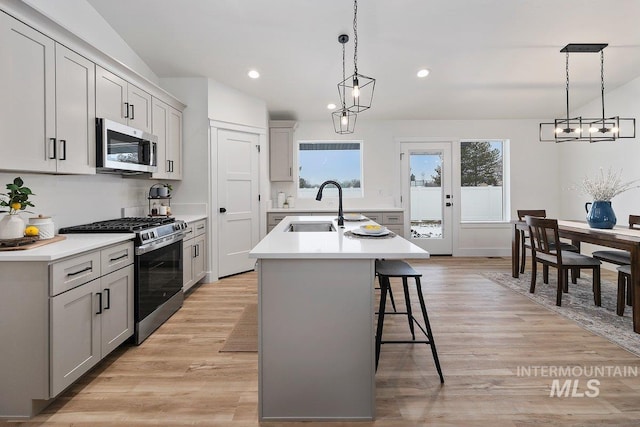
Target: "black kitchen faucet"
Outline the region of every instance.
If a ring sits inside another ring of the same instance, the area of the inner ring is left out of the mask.
[[[344,227],[344,220],[342,200],[342,188],[338,182],[331,180],[329,180],[322,183],[318,191],[316,196],[316,200],[319,201],[322,199],[322,193],[324,188],[327,184],[331,184],[335,185],[338,189],[339,197],[338,223],[338,227]]]

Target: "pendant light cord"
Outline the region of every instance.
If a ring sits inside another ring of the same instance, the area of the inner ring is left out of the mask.
[[[602,111],[602,127],[605,128],[605,115],[604,104],[605,106],[604,99],[604,49],[600,51],[601,67],[601,89]]]
[[[353,21],[354,39],[354,75],[358,75],[357,60],[358,37],[357,32],[357,0],[354,0],[354,17]]]
[[[569,53],[567,50],[566,55],[566,111],[567,125],[567,129],[569,126]]]
[[[346,79],[345,68],[345,46],[346,42],[342,44],[342,71],[343,83]],[[345,86],[346,85],[342,84],[342,107],[343,113],[346,109],[345,96]]]

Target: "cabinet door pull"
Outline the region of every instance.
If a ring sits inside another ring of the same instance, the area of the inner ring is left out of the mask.
[[[50,154],[48,158],[51,159],[56,159],[56,138],[49,138],[50,144],[50,146],[53,148],[50,150],[46,150],[53,153],[51,154]]]
[[[114,258],[110,258],[110,260],[108,261],[112,262],[128,257],[128,253],[126,253],[121,256]]]
[[[171,162],[170,160],[166,160],[167,164],[166,165],[166,172],[171,172]]]
[[[131,108],[131,115],[130,119],[133,120],[135,119],[134,114],[135,110],[134,109],[134,104],[130,104]]]
[[[201,230],[205,228],[205,226],[203,225],[201,225],[197,227],[197,230]]]
[[[125,104],[125,108],[126,112],[124,118],[129,118],[129,103],[127,102],[123,103]]]
[[[170,160],[170,172],[174,172],[174,161],[172,160]]]
[[[93,267],[89,266],[85,268],[76,272],[71,273],[67,273],[68,278],[70,276],[72,277],[87,271],[91,271]]]
[[[61,138],[60,142],[61,148],[61,157],[58,159],[61,160],[66,160],[66,140],[62,140]]]
[[[105,288],[104,291],[106,298],[106,306],[104,307],[105,311],[106,309],[110,309],[110,290],[109,288]]]
[[[192,248],[193,248],[192,253],[192,258],[193,258],[197,257],[196,248],[195,244]]]
[[[289,176],[292,176],[292,167],[288,168],[290,169],[289,172]]]
[[[102,294],[101,292],[98,292],[97,295],[99,299],[99,310],[94,314],[102,314],[103,310],[102,303],[103,305]]]

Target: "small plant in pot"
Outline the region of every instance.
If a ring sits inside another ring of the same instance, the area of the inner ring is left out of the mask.
[[[2,200],[0,200],[0,207],[9,208],[4,210],[0,210],[0,212],[9,212],[6,216],[0,220],[0,239],[14,239],[23,237],[25,228],[24,220],[18,214],[22,211],[28,212],[26,208],[35,206],[27,199],[34,194],[29,188],[24,186],[24,182],[20,177],[16,177],[13,182],[6,185],[8,193],[0,193]]]

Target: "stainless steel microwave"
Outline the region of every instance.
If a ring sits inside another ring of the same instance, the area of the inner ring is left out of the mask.
[[[146,173],[157,172],[157,136],[107,119],[97,118],[96,123],[97,158],[96,163],[98,172],[107,172],[116,171]]]

